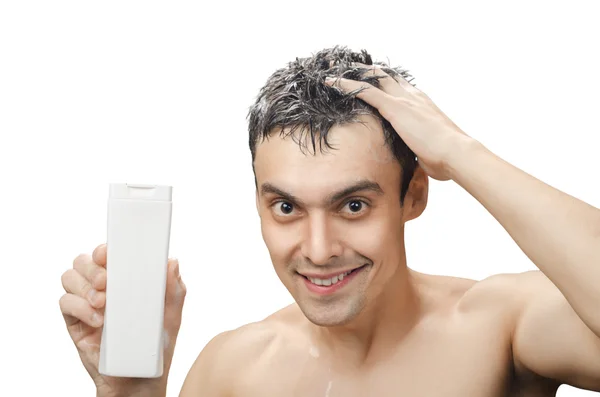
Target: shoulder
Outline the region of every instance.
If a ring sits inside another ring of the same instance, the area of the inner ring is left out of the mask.
[[[182,397],[202,395],[210,396],[215,395],[228,395],[232,386],[242,373],[249,373],[277,350],[276,346],[282,346],[283,338],[288,338],[286,329],[290,328],[288,322],[292,308],[288,307],[260,321],[244,325],[238,328],[220,333],[208,342],[196,359],[186,378],[181,393]]]
[[[475,294],[476,296],[485,295],[490,295],[495,297],[499,294],[507,297],[516,295],[517,298],[522,298],[553,286],[550,280],[539,270],[532,270],[520,273],[506,273],[496,274],[475,282],[467,292],[469,294]]]
[[[458,309],[461,311],[477,311],[481,310],[490,311],[500,311],[511,317],[516,321],[524,307],[533,299],[538,296],[555,293],[557,290],[552,282],[539,270],[534,270],[521,273],[508,273],[496,274],[479,281],[474,281],[464,292],[458,301]]]

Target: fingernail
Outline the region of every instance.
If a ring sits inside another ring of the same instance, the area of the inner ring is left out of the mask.
[[[94,312],[92,316],[92,322],[93,324],[98,326],[101,325],[102,321],[102,318],[100,314],[96,312]]]
[[[91,288],[88,293],[87,296],[88,301],[93,305],[95,296],[96,296],[96,290],[93,288]]]

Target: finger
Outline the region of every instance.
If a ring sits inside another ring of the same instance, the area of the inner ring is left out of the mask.
[[[75,269],[70,269],[62,275],[61,279],[64,290],[68,293],[72,293],[85,299],[95,308],[99,308],[103,306],[105,302],[105,292],[100,292],[93,288],[90,282]]]
[[[170,259],[168,262],[167,279],[165,303],[165,326],[171,335],[175,335],[180,325],[184,301],[187,291],[187,289],[181,278],[179,270],[179,264],[177,259]]]
[[[98,264],[93,260],[93,256],[88,254],[80,254],[73,262],[73,268],[79,272],[85,279],[89,281],[93,288],[97,290],[105,290],[106,286],[106,269]]]
[[[179,271],[179,265],[177,259],[169,259],[167,273],[167,281],[165,301],[164,326],[164,343],[163,347],[166,353],[165,356],[166,357],[165,366],[170,367],[177,338],[181,324],[183,307],[186,293],[186,288],[181,278]]]
[[[92,307],[86,300],[79,296],[69,293],[67,293],[60,298],[59,305],[67,326],[70,326],[80,321],[92,327],[97,328],[103,325],[103,315]]]
[[[362,75],[363,79],[372,76],[376,76],[380,87],[383,91],[393,96],[405,96],[407,93],[407,89],[400,84],[399,81],[381,69],[381,67],[377,65],[367,65],[359,63],[354,63],[365,70]]]
[[[186,293],[186,289],[185,285],[182,280],[179,268],[179,263],[177,259],[169,259],[168,263],[167,280],[167,287],[166,296],[167,304],[174,305],[176,308],[181,309]]]
[[[337,87],[347,93],[356,92],[360,90],[356,95],[356,97],[366,102],[377,109],[382,116],[388,120],[390,120],[393,115],[394,108],[398,98],[391,95],[367,83],[343,78],[326,78],[325,83],[331,86]]]
[[[178,261],[175,259],[170,259],[168,263],[167,280],[167,286],[165,306],[165,323],[164,327],[165,331],[165,343],[164,347],[170,354],[165,355],[169,358],[166,364],[170,365],[170,359],[174,350],[182,319],[182,314],[186,292],[186,287],[181,278]]]
[[[368,65],[360,63],[353,63],[367,69],[375,75],[380,76],[385,80],[387,75],[386,83],[390,81],[394,82],[407,92],[413,92],[417,90],[416,88],[399,73],[397,75],[393,76],[383,71],[382,66],[374,64],[372,65]],[[407,74],[406,72],[403,73]]]
[[[98,266],[106,267],[107,263],[107,244],[101,244],[93,251],[92,258],[95,264],[100,265]]]

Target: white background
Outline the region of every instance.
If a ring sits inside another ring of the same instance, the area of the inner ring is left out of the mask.
[[[600,208],[598,144],[600,75],[598,7],[594,1],[544,2],[352,2],[208,2],[143,2],[3,1],[0,6],[0,201],[1,264],[0,287],[3,374],[0,394],[15,396],[93,396],[95,391],[67,333],[57,304],[62,292],[60,277],[79,253],[90,252],[106,239],[106,204],[109,182],[131,182],[173,185],[174,207],[170,256],[179,258],[182,274],[189,290],[167,395],[176,396],[194,359],[215,334],[260,319],[293,301],[274,273],[259,231],[245,115],[260,87],[274,70],[294,59],[336,44],[368,50],[377,58],[410,69],[417,85],[460,127],[503,158],[548,183]],[[519,272],[535,268],[502,228],[470,195],[452,182],[432,182],[428,207],[423,216],[406,226],[409,266],[419,271],[480,279],[498,272]],[[558,396],[589,396],[594,394],[562,386]]]

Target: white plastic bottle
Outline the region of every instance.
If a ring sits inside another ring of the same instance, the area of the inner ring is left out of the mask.
[[[104,376],[152,378],[163,376],[163,347],[164,307],[172,209],[172,186],[136,184],[110,184],[108,207],[107,265],[106,303],[100,352],[99,371]]]

